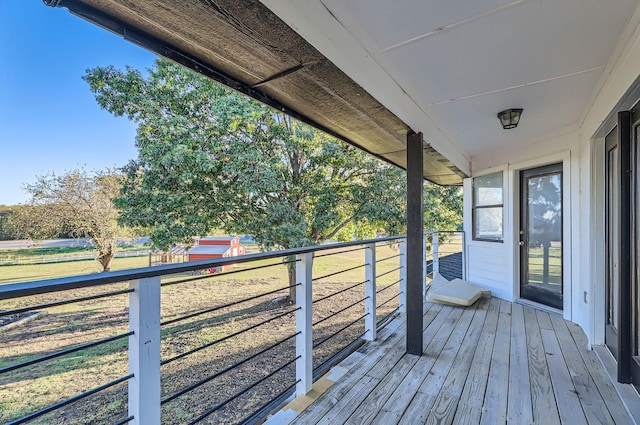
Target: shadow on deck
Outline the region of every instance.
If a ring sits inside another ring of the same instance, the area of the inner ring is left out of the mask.
[[[633,424],[632,420],[595,353],[587,349],[587,339],[580,327],[557,316],[487,296],[468,309],[426,303],[424,317],[424,352],[422,356],[405,355],[405,320],[398,317],[379,334],[378,340],[365,345],[332,370],[329,375],[317,382],[310,394],[295,400],[266,423],[287,423],[292,419],[294,424],[415,424],[420,423],[459,424]],[[312,404],[298,415],[298,411]]]

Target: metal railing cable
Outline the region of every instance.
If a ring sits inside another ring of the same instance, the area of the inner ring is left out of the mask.
[[[400,280],[398,280],[394,282],[385,286],[384,286],[380,289],[375,292],[378,294],[390,288],[399,283],[400,283]]]
[[[376,276],[376,278],[380,278],[387,275],[399,270],[403,268],[404,267],[401,266],[397,267],[381,274]]]
[[[318,325],[319,324],[334,317],[343,312],[353,307],[370,298],[371,297],[367,296],[363,298],[362,298],[351,304],[339,310],[328,316],[313,323],[312,326]]]
[[[135,419],[134,416],[130,416],[126,418],[115,423],[114,425],[123,425],[128,423],[134,419]]]
[[[212,375],[184,388],[169,396],[161,400],[161,406],[203,385],[241,365],[249,361],[254,359],[268,351],[299,335],[302,332],[298,332],[271,345],[248,357]]]
[[[366,281],[360,282],[358,283],[331,294],[322,297],[318,299],[313,301],[314,304],[325,300],[345,292],[358,286],[365,284],[368,280],[364,280]]]
[[[190,422],[189,421],[189,425],[193,425],[201,421],[229,403],[241,396],[255,387],[273,376],[298,360],[302,356],[298,356],[284,364],[273,371],[259,380],[250,385],[246,386],[244,389],[223,401],[211,408],[206,411],[198,417]]]
[[[160,362],[161,365],[164,365],[202,350],[208,348],[225,341],[263,325],[284,316],[288,315],[302,309],[299,307],[280,314],[279,314],[268,319],[228,335],[222,338],[215,340],[203,345],[187,351],[175,356]]]
[[[337,331],[321,340],[321,341],[314,343],[313,346],[314,349],[323,344],[330,339],[334,337],[351,326],[355,324],[366,317],[370,313],[365,313],[365,314],[356,319],[348,324],[344,326]]]
[[[314,259],[329,256],[352,252],[359,251],[366,249],[367,248],[363,246],[363,247],[346,250],[344,250],[337,252],[332,252],[323,254],[315,255],[314,254]]]
[[[0,368],[0,374],[6,373],[15,370],[28,366],[36,364],[69,354],[102,345],[125,338],[134,334],[134,331],[125,333],[79,345],[75,347],[70,348],[53,353],[34,359]]]
[[[80,302],[93,300],[110,297],[133,292],[133,289],[124,289],[105,293],[82,297],[66,300],[47,303],[27,307],[8,310],[3,310],[1,315],[12,315],[19,314],[31,311],[40,310],[46,308],[55,307]]]
[[[207,275],[187,278],[175,281],[167,282],[161,284],[162,287],[170,286],[178,284],[185,283],[207,279],[219,278],[230,275],[244,272],[268,268],[278,266],[285,264],[289,264],[297,262],[299,260],[288,260],[286,261],[248,268],[241,269],[229,271],[225,271],[225,272]]]
[[[401,254],[397,254],[395,255],[383,258],[382,259],[376,260],[376,263],[380,263],[391,259],[397,258],[401,256]]]
[[[301,380],[298,380],[285,389],[281,391],[271,400],[265,403],[257,409],[255,410],[256,411],[243,421],[243,424],[249,425],[258,423],[262,423],[264,419],[267,415],[273,408],[278,406],[277,405],[273,406],[274,401],[281,399],[286,398],[292,394],[295,387]]]
[[[49,406],[43,409],[39,410],[21,418],[11,421],[6,425],[16,425],[28,422],[48,413],[56,410],[69,404],[83,399],[89,396],[126,381],[134,377],[133,373],[123,377],[122,377],[82,393],[75,396]]]
[[[367,263],[365,264],[364,264],[346,269],[328,274],[315,278],[313,278],[314,283],[315,282],[319,280],[337,275],[361,268],[365,267],[370,264]]]
[[[377,324],[378,327],[382,327],[390,318],[398,312],[400,307],[398,307],[389,313],[378,321]]]
[[[253,300],[285,290],[293,288],[301,284],[296,284],[274,290],[254,296],[222,305],[189,314],[187,315],[161,322],[161,326],[164,326],[175,323],[195,317],[240,304],[249,301]]]
[[[393,295],[392,297],[381,303],[377,306],[378,308],[382,307],[400,296],[400,293]]]

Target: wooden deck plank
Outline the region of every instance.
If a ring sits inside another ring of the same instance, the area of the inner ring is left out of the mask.
[[[567,327],[573,338],[576,344],[578,351],[595,383],[608,411],[616,424],[621,425],[631,424],[632,422],[628,415],[624,406],[605,370],[602,366],[594,351],[588,349],[588,342],[586,336],[580,327],[576,324],[568,322]]]
[[[362,425],[371,423],[384,404],[389,398],[397,386],[407,375],[419,358],[418,356],[404,355],[400,360],[393,368],[383,379],[369,394],[358,407],[353,409],[354,411],[350,412],[348,416],[336,418],[334,423],[344,423],[354,425]]]
[[[332,409],[325,413],[317,423],[319,425],[333,425],[339,423],[339,419],[345,409],[350,411],[350,407],[354,405],[358,406],[364,398],[379,382],[379,380],[365,376],[359,381],[359,385],[355,386],[336,402]],[[308,423],[310,422],[304,421],[302,423]]]
[[[528,355],[530,388],[532,400],[532,409],[535,423],[554,425],[560,424],[560,418],[554,396],[541,335],[536,312],[530,308],[524,308],[523,313],[524,313]]]
[[[475,308],[466,308],[468,309],[456,308],[464,311],[441,352],[439,353],[426,351],[423,356],[436,356],[435,361],[405,412],[400,419],[400,424],[411,424],[424,423],[435,400],[453,364],[453,361],[459,350],[475,313]]]
[[[380,332],[381,341],[369,343],[336,369],[353,367],[293,422],[299,424],[391,424],[403,423],[456,424],[499,423],[574,424],[629,424],[633,422],[595,354],[587,348],[585,335],[578,326],[546,313],[492,298],[482,301],[472,308],[462,308],[425,304],[424,339],[425,353],[421,356],[406,355],[403,327],[407,324],[394,322],[395,332]]]
[[[603,424],[611,425],[615,424],[592,378],[587,369],[574,340],[567,328],[566,323],[562,318],[550,316],[563,356],[583,410],[589,424]]]
[[[528,362],[527,343],[524,318],[523,306],[516,304],[512,305],[511,324],[511,340],[509,370],[508,398],[507,417],[508,422],[519,424],[529,424],[533,423],[533,412]]]
[[[385,339],[381,339],[367,344],[359,350],[367,354],[366,360],[352,367],[346,375],[340,379],[340,385],[335,385],[324,395],[317,400],[292,423],[297,424],[314,424],[321,420],[323,416],[333,408],[339,400],[346,396],[349,390],[358,385],[365,374],[378,365],[384,368],[389,360],[388,355],[393,348],[400,349],[405,345],[405,334],[403,328],[406,322],[402,320],[398,320],[392,329],[396,330]],[[451,307],[444,307],[440,305],[433,304],[425,306],[424,321],[425,326],[430,326],[434,320],[440,322],[445,320],[447,311],[452,311]],[[444,308],[445,314],[440,314]]]
[[[476,311],[458,352],[453,362],[455,366],[451,368],[427,418],[425,423],[430,425],[441,424],[450,424],[454,416],[467,379],[478,344],[486,318],[489,298],[483,298],[478,303]]]
[[[561,422],[563,424],[569,425],[587,422],[575,388],[565,362],[555,333],[552,329],[540,329],[552,384]]]
[[[376,341],[371,344],[366,344],[369,349],[364,360],[355,365],[338,381],[339,384],[332,386],[322,397],[318,398],[315,402],[293,421],[294,424],[314,424],[321,420],[323,416],[337,404],[339,400],[344,398],[351,388],[355,386],[364,384],[364,373],[359,373],[360,370],[368,370],[374,365],[379,362],[386,362],[386,353],[395,345],[402,344],[404,340],[403,332],[397,329],[397,332],[392,334],[386,339],[382,341]],[[377,349],[370,349],[374,345]]]
[[[510,345],[511,323],[511,314],[503,312],[501,307],[501,311],[499,314],[497,332],[490,364],[489,374],[480,424],[489,424],[493,425],[506,423],[507,413],[507,398],[503,395],[506,393],[505,388],[509,378],[509,361]]]
[[[551,323],[549,314],[541,311],[539,310],[535,310],[537,317],[540,330],[541,329],[553,330],[552,324]]]
[[[380,411],[386,413],[392,413],[395,417],[400,418],[406,408],[411,401],[436,359],[436,357],[423,355],[419,357],[416,363],[408,375],[398,385]],[[462,310],[449,307],[450,311],[449,316],[441,315],[441,321],[438,322],[434,321],[432,325],[427,328],[425,332],[424,338],[426,345],[425,352],[440,352],[446,343],[449,336],[455,324],[462,314]],[[377,423],[380,418],[374,418],[372,422]]]
[[[489,371],[491,356],[493,351],[500,305],[500,301],[496,298],[492,298],[490,302],[479,342],[474,354],[472,362],[473,366],[470,371],[452,424],[477,425],[480,420]]]

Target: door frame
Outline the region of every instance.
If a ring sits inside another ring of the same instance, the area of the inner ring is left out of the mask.
[[[576,304],[582,301],[582,297],[575,297],[572,290],[572,277],[574,270],[574,263],[572,259],[572,234],[575,230],[577,235],[579,231],[579,224],[576,220],[572,220],[571,207],[574,196],[578,195],[579,190],[573,191],[571,184],[572,180],[571,151],[567,150],[558,153],[509,165],[509,186],[511,190],[506,211],[511,215],[511,238],[504,243],[511,243],[512,249],[513,266],[512,290],[516,301],[525,304],[534,304],[542,309],[559,314],[566,320],[572,320],[572,311],[578,311]],[[520,212],[520,171],[554,164],[562,162],[562,170],[563,180],[562,189],[563,227],[562,231],[563,237],[562,271],[563,275],[563,307],[562,311],[544,305],[531,302],[520,297],[520,279],[521,275],[519,237],[521,210]]]

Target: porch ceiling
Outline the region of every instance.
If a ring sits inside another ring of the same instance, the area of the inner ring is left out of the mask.
[[[127,39],[199,71],[240,91],[312,124],[391,163],[406,168],[406,136],[412,130],[409,125],[372,96],[267,8],[257,0],[180,0],[44,0],[48,4],[68,8],[71,12],[123,36]],[[440,184],[460,184],[469,171],[469,162],[460,152],[453,156],[442,151],[428,140],[424,150],[424,178]]]
[[[399,2],[380,0],[308,0],[303,2],[291,0],[261,0],[326,56],[417,132],[421,131],[433,147],[455,162],[457,151],[467,158],[511,145],[525,145],[578,128],[598,89],[608,64],[616,60],[615,51],[620,40],[624,38],[626,26],[638,5],[638,0],[489,0],[478,2],[463,0],[411,0]],[[515,130],[503,131],[496,117],[497,112],[513,107],[525,109],[520,124]]]

